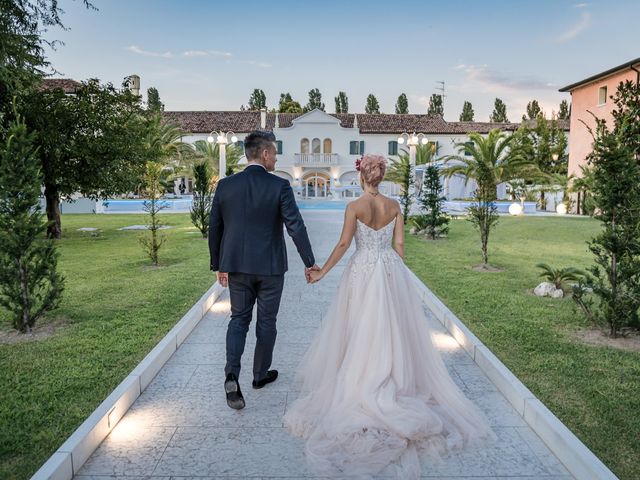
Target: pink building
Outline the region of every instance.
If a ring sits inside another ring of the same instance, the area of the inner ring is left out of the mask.
[[[569,158],[568,173],[581,177],[581,171],[580,167],[586,164],[586,157],[591,152],[592,138],[587,128],[583,122],[591,128],[595,128],[595,121],[590,112],[599,118],[607,120],[607,125],[611,126],[612,118],[613,103],[610,97],[614,95],[620,82],[631,80],[635,82],[640,82],[640,57],[613,68],[562,88],[559,92],[569,92],[571,96],[571,106],[569,148]]]

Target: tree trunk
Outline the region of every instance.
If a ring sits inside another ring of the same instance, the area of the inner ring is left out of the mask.
[[[47,228],[47,237],[57,239],[61,238],[60,202],[58,189],[54,185],[45,184],[46,213],[49,224]]]

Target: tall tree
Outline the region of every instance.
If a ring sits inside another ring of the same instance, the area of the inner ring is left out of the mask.
[[[568,100],[561,100],[559,110],[557,118],[561,120],[569,119],[569,105],[567,101]]]
[[[640,328],[640,182],[640,138],[640,86],[633,82],[620,83],[613,101],[615,105],[613,112],[614,122],[613,130],[609,130],[604,120],[597,120],[592,153],[587,157],[592,176],[592,193],[597,210],[596,218],[602,223],[602,231],[589,242],[589,248],[595,258],[595,265],[588,269],[592,276],[586,281],[599,301],[594,312],[589,305],[582,304],[583,311],[592,319],[608,326],[610,336],[617,337],[623,327]]]
[[[194,165],[193,170],[194,181],[193,200],[190,210],[190,216],[192,223],[201,233],[203,238],[208,238],[209,219],[213,196],[213,189],[211,181],[211,173],[209,164],[204,160]]]
[[[246,109],[250,111],[258,111],[266,107],[266,96],[263,90],[259,89],[254,89],[249,99],[247,108]]]
[[[29,129],[36,133],[35,139],[42,168],[47,217],[49,221],[48,235],[57,239],[61,236],[60,200],[78,192],[89,198],[107,198],[114,195],[135,190],[144,171],[146,162],[157,152],[150,152],[148,143],[150,123],[141,106],[139,97],[134,95],[126,88],[119,90],[110,85],[100,85],[97,80],[91,80],[78,88],[75,95],[65,95],[61,89],[36,92],[28,98],[26,120]]]
[[[523,121],[528,119],[533,120],[537,118],[542,112],[538,101],[534,99],[530,102],[528,102],[526,109],[526,115],[522,116]]]
[[[439,237],[447,234],[449,229],[448,225],[450,220],[443,210],[443,206],[446,199],[443,194],[444,189],[440,177],[440,172],[438,166],[433,163],[429,163],[425,170],[424,181],[420,194],[420,201],[425,214],[426,233],[429,238],[434,240]]]
[[[471,102],[467,101],[465,101],[463,105],[463,108],[460,117],[460,121],[463,122],[463,121],[468,122],[473,122],[474,120],[474,111]]]
[[[59,6],[57,0],[0,0],[0,144],[4,139],[9,125],[15,118],[14,112],[23,113],[23,99],[40,87],[45,71],[50,65],[44,55],[44,46],[53,46],[54,42],[47,41],[40,36],[42,32],[50,27],[65,29],[60,17],[63,12]],[[87,0],[82,1],[87,8],[96,9]]]
[[[340,91],[337,97],[335,97],[335,112],[338,113],[348,113],[348,98],[345,92],[341,91]]]
[[[293,100],[291,94],[287,92],[288,93],[282,93],[280,97],[278,111],[281,113],[301,113],[303,110],[299,102]]]
[[[322,101],[322,96],[318,88],[316,88],[309,91],[308,96],[309,94],[309,100],[307,104],[304,108],[305,112],[311,111],[317,109],[324,111],[325,109],[325,105]]]
[[[443,116],[444,110],[442,95],[438,94],[432,94],[430,98],[427,113],[429,115],[436,115]]]
[[[31,331],[37,321],[45,312],[54,308],[58,305],[64,282],[62,276],[56,272],[58,255],[52,240],[43,238],[47,226],[41,214],[39,201],[42,181],[39,161],[33,143],[33,135],[29,135],[25,124],[19,116],[8,128],[6,141],[0,147],[0,305],[11,313],[14,327],[24,333]]]
[[[507,115],[506,106],[500,98],[496,98],[494,104],[494,109],[490,116],[490,122],[499,123],[505,123],[509,122]]]
[[[385,175],[385,181],[389,181],[397,184],[401,186],[400,203],[402,208],[404,219],[404,224],[407,224],[408,216],[412,202],[412,195],[411,188],[414,183],[414,173],[410,163],[410,155],[406,150],[402,150],[397,159],[389,158],[390,163]]]
[[[148,232],[139,237],[139,240],[154,266],[159,266],[159,251],[166,241],[166,237],[160,231],[163,225],[159,217],[159,213],[168,206],[161,200],[164,190],[161,182],[163,166],[160,162],[150,161],[145,165],[145,173],[143,177],[143,192],[146,198],[143,204],[143,209],[148,213],[147,226]]]
[[[373,94],[369,94],[366,101],[365,109],[365,113],[370,114],[379,114],[380,112],[380,107],[377,99]]]
[[[459,154],[444,157],[446,163],[453,163],[441,172],[449,177],[459,174],[464,175],[466,184],[469,180],[474,180],[477,185],[474,195],[476,201],[473,207],[469,210],[470,220],[480,231],[483,268],[488,268],[488,242],[491,229],[497,221],[497,215],[494,203],[497,197],[497,185],[515,179],[527,179],[538,171],[526,157],[520,149],[511,147],[515,140],[515,136],[506,134],[499,129],[492,129],[486,137],[476,132],[468,133],[469,141],[454,144]]]
[[[150,87],[147,91],[147,110],[151,112],[158,113],[164,112],[165,105],[161,102],[158,90],[154,87]]]
[[[407,114],[409,113],[407,97],[405,93],[402,93],[398,98],[395,107],[395,113],[398,114]]]

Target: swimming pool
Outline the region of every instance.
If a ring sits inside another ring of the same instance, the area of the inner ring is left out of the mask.
[[[144,213],[144,199],[109,199],[102,202],[98,202],[96,213],[116,214],[127,213]],[[347,202],[341,201],[317,200],[298,200],[297,203],[300,210],[344,210]],[[161,204],[165,206],[161,213],[182,213],[189,212],[192,202],[192,196],[179,198],[165,199],[160,200]]]

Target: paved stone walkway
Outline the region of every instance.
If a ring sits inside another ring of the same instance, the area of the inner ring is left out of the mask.
[[[313,336],[330,301],[350,252],[322,282],[309,286],[304,280],[302,264],[292,243],[288,238],[289,266],[280,311],[273,367],[281,372],[276,382],[260,390],[251,389],[251,368],[255,335],[250,329],[240,380],[247,406],[240,412],[227,407],[223,390],[226,324],[229,316],[229,301],[226,292],[216,303],[77,475],[78,479],[168,479],[318,478],[305,465],[302,440],[289,435],[282,427],[282,417],[288,405],[298,395],[293,386],[294,371]],[[488,416],[499,440],[487,448],[449,455],[440,466],[424,462],[422,478],[456,480],[505,479],[531,480],[538,479],[567,480],[573,478],[436,319],[430,317],[430,324],[436,332],[436,340],[451,374],[464,391]],[[338,238],[342,222],[342,212],[314,211],[303,211],[318,263],[325,260]]]

